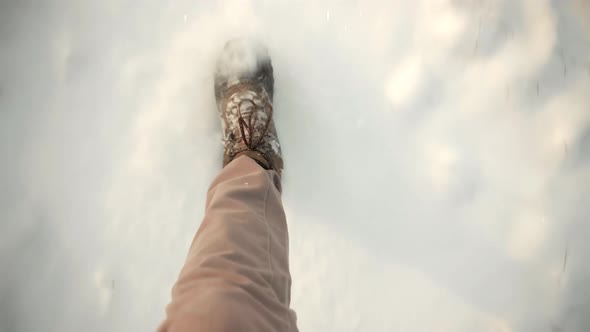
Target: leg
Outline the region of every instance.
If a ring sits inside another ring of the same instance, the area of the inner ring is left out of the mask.
[[[229,163],[214,181],[208,193],[205,217],[194,239],[185,264],[173,289],[171,302],[167,309],[167,318],[158,330],[162,332],[199,331],[297,331],[294,312],[289,309],[291,281],[288,260],[288,232],[280,195],[280,179],[276,172],[264,169],[247,156],[241,156]]]

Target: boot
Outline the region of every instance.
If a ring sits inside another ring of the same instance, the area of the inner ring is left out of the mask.
[[[224,167],[239,156],[245,155],[251,158],[264,168],[276,171],[280,176],[283,168],[282,154],[273,119],[273,98],[274,86],[273,69],[267,49],[261,44],[245,39],[236,39],[227,42],[217,62],[215,77],[214,90],[223,130],[224,157],[223,162]]]

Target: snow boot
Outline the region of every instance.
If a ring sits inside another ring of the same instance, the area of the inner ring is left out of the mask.
[[[245,155],[251,158],[264,168],[276,171],[280,176],[283,169],[282,154],[273,119],[273,97],[274,87],[273,68],[266,47],[256,42],[245,39],[235,39],[227,42],[217,62],[214,83],[214,90],[223,129],[224,156],[223,161],[224,167],[239,156]]]

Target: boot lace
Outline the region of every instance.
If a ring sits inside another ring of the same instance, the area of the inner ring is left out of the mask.
[[[272,122],[273,110],[272,104],[268,101],[268,97],[262,100],[265,113],[268,115],[262,131],[258,139],[255,140],[254,136],[259,119],[253,120],[253,118],[259,118],[254,115],[255,111],[259,110],[261,106],[259,106],[250,98],[244,98],[240,100],[237,106],[238,118],[238,122],[242,141],[249,150],[257,151],[259,146],[262,144],[264,139],[268,132],[271,122]],[[249,102],[255,110],[249,113],[249,116],[245,115],[241,112],[241,108],[242,104],[248,102]]]

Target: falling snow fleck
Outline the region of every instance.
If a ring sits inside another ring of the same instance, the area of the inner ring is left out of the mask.
[[[327,11],[326,14],[326,20],[329,21],[330,21],[330,17],[331,17],[330,11]]]
[[[185,13],[184,17],[184,21],[187,21],[187,16]]]

